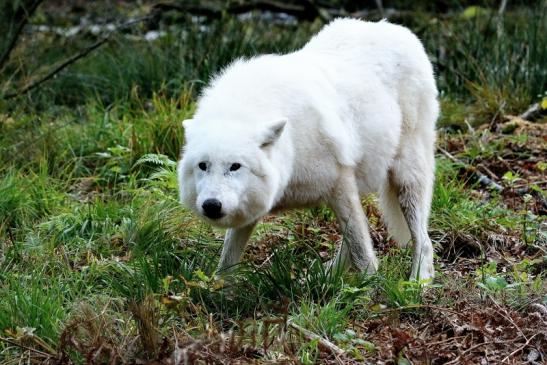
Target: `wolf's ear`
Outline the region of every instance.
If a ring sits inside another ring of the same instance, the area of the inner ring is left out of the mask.
[[[278,140],[282,133],[288,121],[285,117],[281,119],[276,121],[272,123],[271,122],[264,133],[263,133],[260,146],[261,148],[265,148],[272,145]]]

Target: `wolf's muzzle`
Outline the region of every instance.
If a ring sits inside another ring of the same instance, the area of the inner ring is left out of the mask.
[[[223,216],[222,211],[222,204],[219,200],[215,199],[208,199],[203,202],[202,207],[205,216],[211,219],[218,219],[222,217]]]

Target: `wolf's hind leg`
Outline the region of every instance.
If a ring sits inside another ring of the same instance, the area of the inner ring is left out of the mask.
[[[408,225],[414,245],[411,275],[411,279],[430,279],[434,278],[433,253],[433,247],[427,229],[431,202],[434,177],[434,159],[432,146],[419,140],[414,140],[403,146],[400,157],[396,160],[390,172],[389,181],[389,189],[396,191],[402,212]]]

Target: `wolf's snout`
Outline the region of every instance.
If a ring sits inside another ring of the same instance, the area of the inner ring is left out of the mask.
[[[219,200],[215,199],[208,199],[203,202],[202,206],[205,216],[212,219],[218,219],[222,217],[222,213],[221,212],[222,208],[222,204]]]

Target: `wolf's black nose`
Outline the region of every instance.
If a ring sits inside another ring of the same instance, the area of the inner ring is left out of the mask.
[[[221,208],[222,210],[222,204],[219,200],[215,199],[208,199],[203,202],[202,206],[205,216],[212,219],[217,219],[222,217]]]

